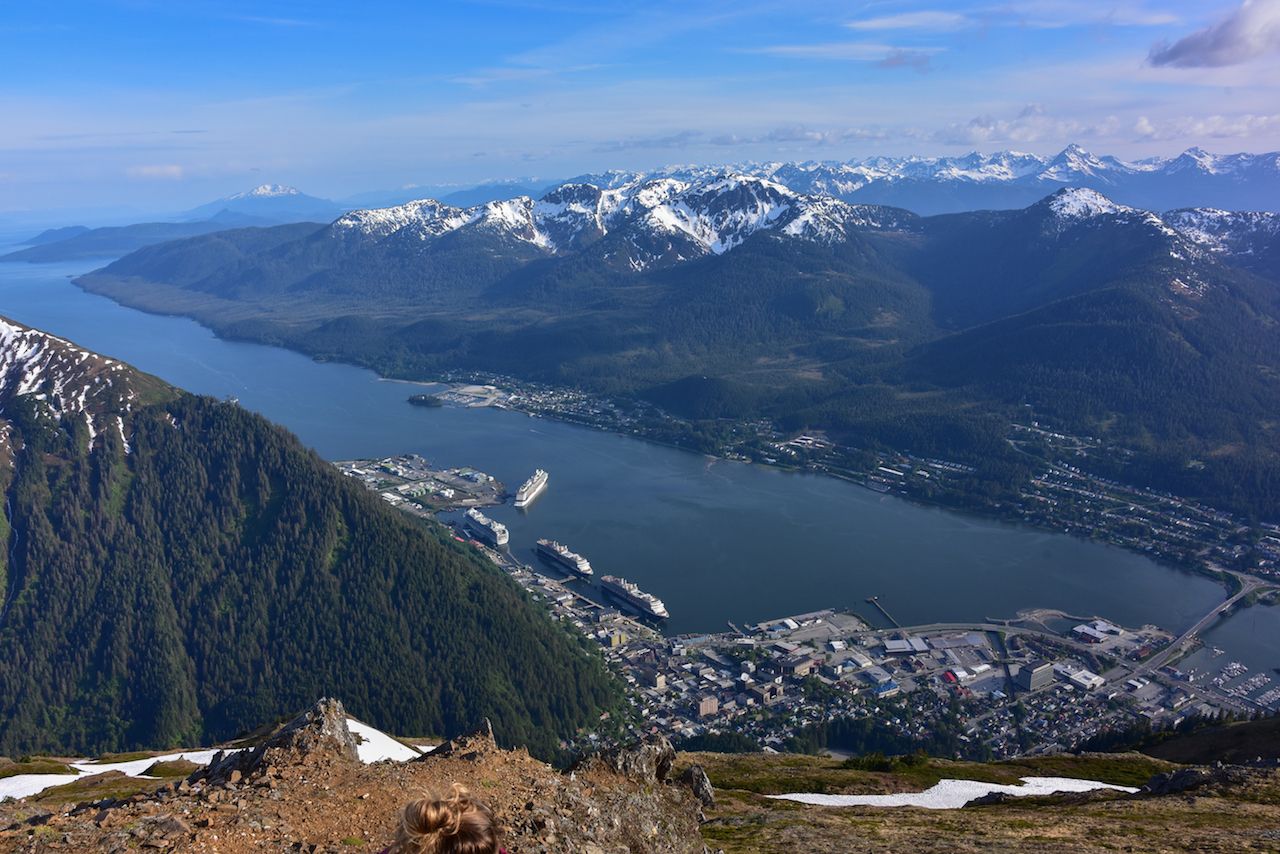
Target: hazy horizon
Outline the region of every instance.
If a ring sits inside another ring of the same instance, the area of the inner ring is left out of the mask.
[[[10,8],[0,26],[0,66],[8,70],[0,95],[7,120],[0,134],[0,215],[41,218],[80,210],[87,215],[179,211],[264,183],[284,183],[325,199],[412,186],[461,186],[533,175],[549,180],[613,168],[648,170],[675,163],[730,163],[748,160],[844,160],[879,155],[945,156],[1013,149],[1051,156],[1070,143],[1128,160],[1173,155],[1196,145],[1216,153],[1280,150],[1280,0],[1085,4],[1065,2],[815,3],[582,4],[571,0],[483,0],[434,4],[384,3],[376,15],[339,3],[74,0],[54,8]]]

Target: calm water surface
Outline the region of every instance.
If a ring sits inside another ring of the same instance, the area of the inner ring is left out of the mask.
[[[220,340],[193,321],[145,314],[83,292],[68,277],[99,265],[80,262],[49,265],[0,264],[0,313],[128,362],[192,392],[237,398],[246,406],[285,426],[329,460],[417,452],[440,465],[474,465],[515,488],[538,466],[550,471],[550,487],[525,515],[507,505],[491,513],[511,528],[511,550],[534,563],[531,549],[537,537],[555,537],[588,557],[599,572],[624,575],[667,601],[672,632],[721,630],[729,619],[741,624],[831,606],[853,606],[880,623],[863,600],[874,593],[902,624],[1012,616],[1021,608],[1050,607],[1107,617],[1123,624],[1156,623],[1172,630],[1185,629],[1223,597],[1221,588],[1210,581],[1165,568],[1141,556],[1099,544],[927,508],[827,478],[710,459],[628,438],[494,409],[418,408],[406,403],[415,386],[380,380],[370,371],[337,364],[322,364],[283,349]]]

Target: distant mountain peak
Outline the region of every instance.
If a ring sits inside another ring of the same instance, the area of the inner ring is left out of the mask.
[[[236,200],[250,198],[269,198],[285,196],[297,196],[302,194],[297,188],[281,184],[269,183],[260,185],[250,190],[234,194],[228,197],[228,200]]]

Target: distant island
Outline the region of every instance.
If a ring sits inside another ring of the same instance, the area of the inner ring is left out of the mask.
[[[413,395],[408,398],[408,402],[412,405],[431,408],[443,407],[444,403],[442,399],[434,394],[421,393]]]

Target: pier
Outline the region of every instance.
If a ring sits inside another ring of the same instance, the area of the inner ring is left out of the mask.
[[[902,628],[901,624],[881,605],[878,596],[871,596],[866,599],[866,602],[873,605],[890,623],[895,628]]]

